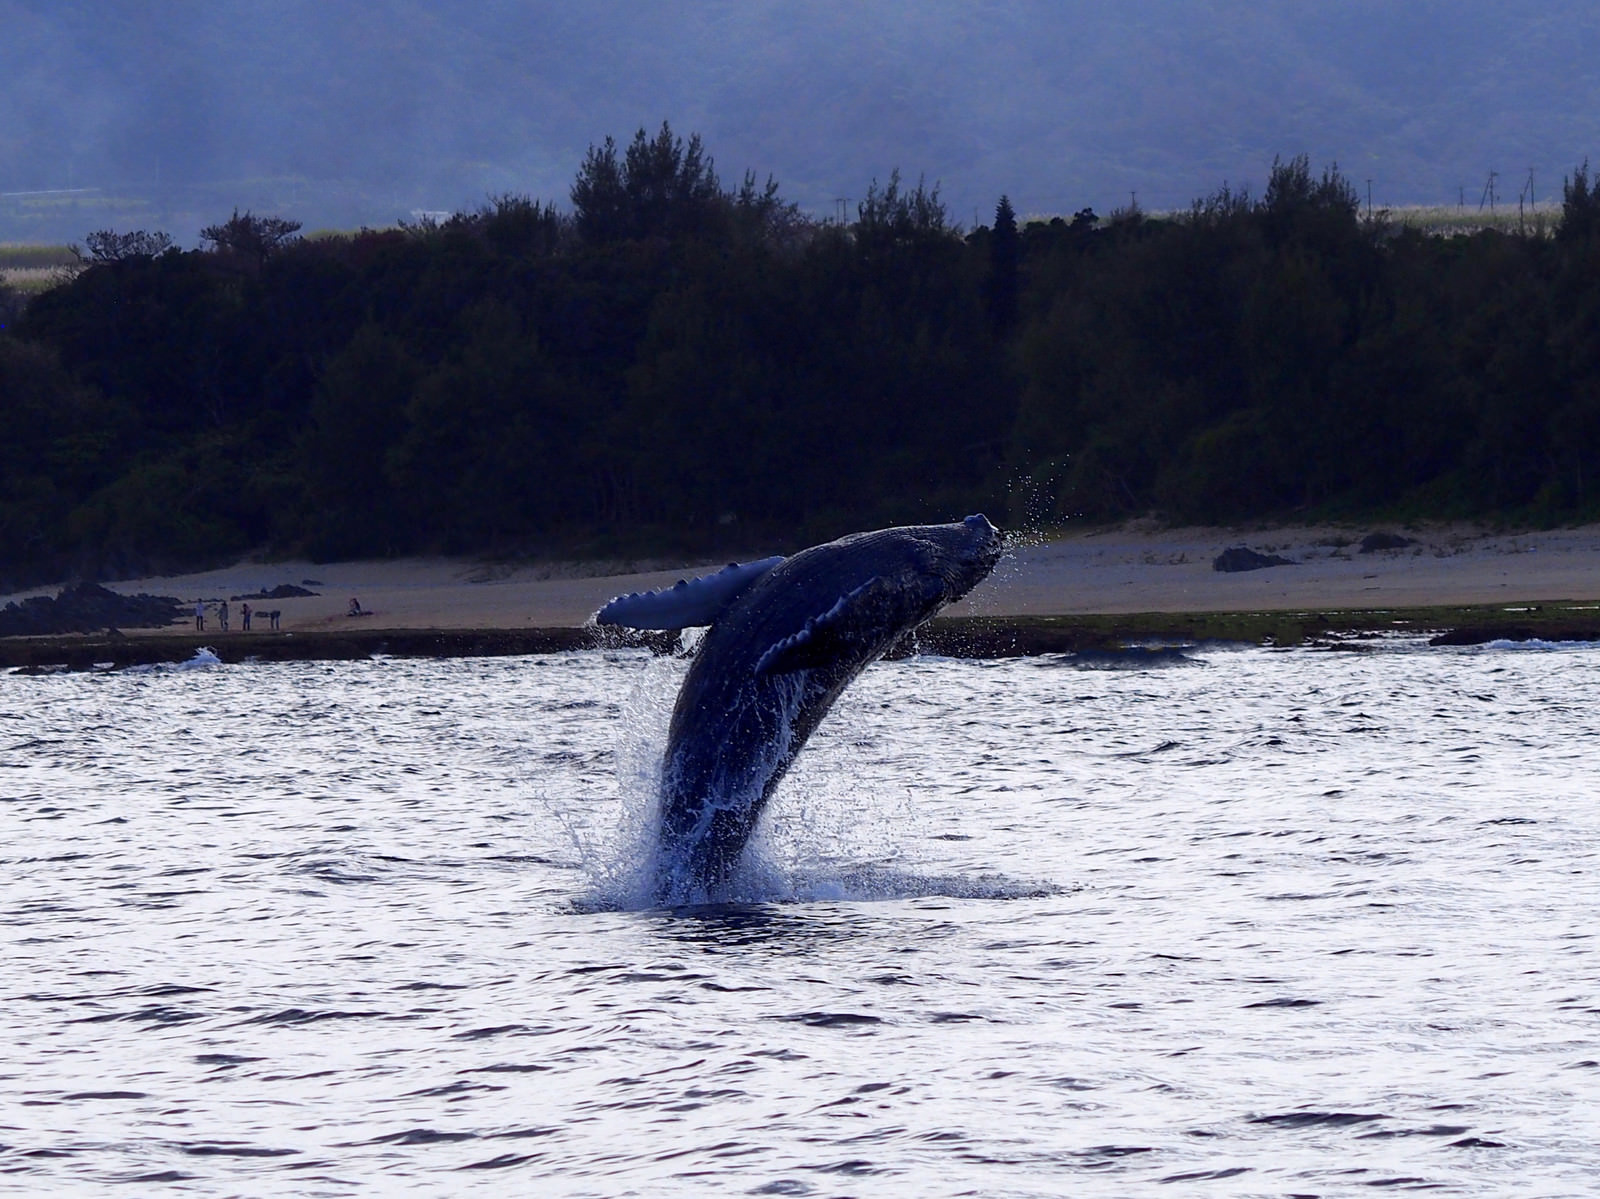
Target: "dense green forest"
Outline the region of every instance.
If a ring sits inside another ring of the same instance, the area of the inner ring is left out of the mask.
[[[203,232],[204,249],[182,252],[157,233],[98,232],[85,240],[86,270],[26,303],[0,294],[0,584],[199,566],[250,550],[332,557],[438,551],[501,554],[717,553],[789,547],[856,528],[984,511],[1010,525],[1153,514],[1179,521],[1407,515],[1555,522],[1600,517],[1600,187],[1575,170],[1557,228],[1433,238],[1366,217],[1348,180],[1298,159],[1276,165],[1260,198],[1222,189],[1177,215],[1093,214],[1020,226],[1003,197],[991,225],[963,233],[933,190],[893,176],[872,186],[849,222],[818,222],[751,177],[725,187],[703,146],[662,130],[590,149],[571,188],[571,211],[510,195],[438,224],[302,239],[292,222],[240,212]]]

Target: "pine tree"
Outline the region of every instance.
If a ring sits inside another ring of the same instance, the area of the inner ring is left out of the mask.
[[[1004,334],[1014,327],[1018,316],[1020,243],[1015,214],[1007,195],[1002,195],[996,207],[994,228],[990,240],[989,304],[991,320],[997,333]]]

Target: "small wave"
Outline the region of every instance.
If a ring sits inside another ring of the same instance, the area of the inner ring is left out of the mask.
[[[543,1155],[533,1154],[503,1154],[493,1158],[470,1163],[457,1168],[462,1170],[477,1169],[498,1169],[514,1167],[534,1160]]]
[[[528,1025],[517,1023],[483,1027],[471,1029],[463,1032],[452,1034],[452,1038],[458,1040],[476,1040],[503,1035],[533,1032]]]
[[[1037,898],[1063,893],[1066,889],[1054,884],[1037,880],[1019,880],[996,874],[971,876],[949,875],[928,875],[886,867],[867,866],[836,872],[819,872],[800,875],[793,880],[792,902],[897,900],[923,898],[944,898],[1010,900]]]
[[[1068,889],[1046,881],[1013,879],[996,873],[973,876],[926,874],[874,865],[786,872],[764,862],[749,866],[720,895],[697,897],[699,902],[657,903],[648,888],[629,887],[617,890],[600,887],[572,902],[579,913],[660,909],[695,910],[748,907],[775,904],[873,902],[934,898],[1011,901],[1066,893]]]
[[[142,1099],[150,1097],[147,1092],[124,1090],[107,1090],[103,1091],[86,1091],[67,1094],[64,1098],[69,1101],[82,1100]]]
[[[465,1131],[445,1131],[426,1128],[414,1128],[379,1136],[368,1140],[367,1144],[423,1145],[441,1143],[452,1143],[467,1140],[476,1139],[478,1134]]]
[[[1163,1183],[1191,1182],[1229,1179],[1250,1172],[1251,1168],[1235,1166],[1203,1171],[1186,1172],[1164,1176],[1158,1180]]]
[[[1345,1127],[1392,1119],[1388,1114],[1300,1110],[1289,1112],[1252,1117],[1249,1122],[1253,1124],[1295,1129],[1311,1127]]]
[[[812,1027],[842,1027],[883,1024],[884,1018],[864,1013],[811,1011],[799,1013],[772,1016],[767,1018],[777,1021],[803,1024]]]
[[[127,667],[122,673],[131,674],[164,673],[176,671],[186,671],[209,668],[223,665],[223,661],[211,647],[199,647],[191,658],[177,663],[145,663]]]
[[[1140,645],[1108,650],[1081,650],[1067,657],[1064,664],[1072,668],[1082,670],[1138,670],[1201,666],[1207,665],[1203,660],[1191,655],[1192,646],[1144,646]]]
[[[387,1012],[364,1010],[311,1010],[299,1008],[289,1008],[252,1017],[240,1022],[245,1025],[302,1025],[331,1020],[360,1019],[387,1016]]]
[[[1436,1124],[1420,1128],[1405,1128],[1379,1129],[1371,1132],[1360,1134],[1362,1140],[1372,1140],[1399,1139],[1414,1137],[1458,1137],[1462,1134],[1470,1132],[1470,1126],[1453,1124]]]
[[[336,857],[323,857],[304,860],[289,867],[288,873],[310,877],[331,884],[363,884],[381,881],[379,875],[362,868],[360,864],[348,858]]]
[[[133,1174],[115,1180],[135,1184],[145,1184],[177,1182],[193,1179],[195,1175],[187,1174],[174,1170],[166,1170],[156,1172]]]
[[[194,1061],[199,1064],[206,1065],[218,1070],[229,1069],[240,1065],[267,1060],[263,1057],[221,1053],[203,1053],[194,1056]]]
[[[30,738],[8,747],[7,753],[20,753],[53,747],[68,745],[69,741],[64,738]]]
[[[204,1018],[208,1013],[163,1005],[147,1005],[131,1012],[109,1012],[74,1019],[69,1023],[99,1024],[119,1022],[123,1021],[156,1025],[176,1025]]]
[[[1507,650],[1541,652],[1600,649],[1600,641],[1551,641],[1534,638],[1524,640],[1506,639],[1497,639],[1486,642],[1474,648],[1480,651],[1503,651]]]

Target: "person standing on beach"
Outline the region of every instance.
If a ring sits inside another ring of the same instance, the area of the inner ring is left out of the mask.
[[[197,599],[195,606],[195,625],[196,631],[204,631],[205,619],[205,609],[203,599]]]
[[[221,631],[228,631],[229,622],[228,602],[224,600],[219,603],[218,609],[219,623]]]
[[[250,631],[252,610],[248,602],[244,602],[241,608],[241,627],[242,631]]]

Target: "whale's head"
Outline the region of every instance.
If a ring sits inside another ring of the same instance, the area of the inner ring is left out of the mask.
[[[1004,537],[983,514],[974,514],[957,523],[924,527],[918,531],[933,551],[933,561],[928,564],[942,579],[945,593],[942,603],[949,603],[962,598],[990,574],[1004,552]]]

